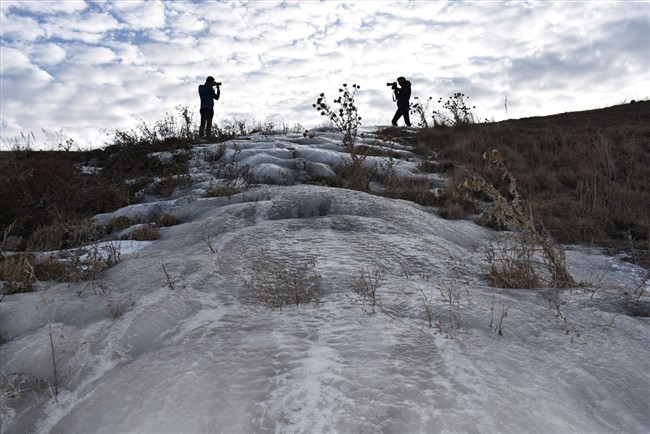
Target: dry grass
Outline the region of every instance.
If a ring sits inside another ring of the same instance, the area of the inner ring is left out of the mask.
[[[160,231],[155,226],[150,224],[146,224],[135,229],[128,234],[122,237],[122,239],[140,241],[152,241],[158,239],[160,236]]]
[[[650,100],[596,110],[486,124],[476,124],[462,128],[441,127],[420,130],[414,142],[420,148],[426,147],[440,156],[443,171],[457,170],[462,178],[469,179],[476,173],[498,190],[507,193],[507,183],[484,164],[483,154],[494,149],[499,150],[508,169],[517,180],[522,199],[558,242],[566,244],[584,244],[605,247],[612,252],[629,251],[632,244],[644,267],[650,267],[650,185],[647,181],[650,177]]]
[[[516,231],[521,235],[521,239],[514,251],[516,257],[526,259],[528,263],[533,264],[532,256],[535,252],[539,252],[543,259],[543,264],[550,274],[549,284],[555,287],[571,287],[577,284],[566,267],[564,249],[555,242],[544,226],[525,205],[519,191],[517,181],[505,165],[499,151],[494,151],[484,154],[488,168],[492,173],[497,175],[504,184],[506,192],[502,192],[479,175],[467,180],[458,187],[464,201],[471,203],[486,197],[487,203],[482,204],[484,220],[489,222],[492,227]],[[487,255],[488,259],[500,257],[496,255]],[[504,271],[510,275],[509,267]],[[520,270],[515,268],[518,275]]]
[[[535,246],[526,235],[521,234],[512,239],[508,238],[499,238],[485,250],[485,258],[488,265],[488,277],[494,286],[502,288],[538,288],[541,284],[541,280],[536,267],[536,260],[534,257],[536,250]]]
[[[100,240],[106,233],[105,229],[89,218],[84,219],[69,221],[60,220],[52,224],[37,228],[29,237],[26,244],[27,250],[34,251],[49,251],[79,247]]]
[[[383,271],[379,269],[374,269],[370,270],[365,267],[361,268],[359,277],[354,286],[354,290],[359,296],[359,300],[363,300],[374,313],[375,306],[382,304],[377,301],[377,289],[381,286],[383,279]]]
[[[4,292],[10,294],[22,292],[34,292],[38,282],[68,282],[91,281],[95,279],[105,270],[120,262],[120,251],[118,246],[114,244],[108,244],[101,246],[95,244],[89,246],[53,252],[40,257],[35,254],[27,253],[19,253],[11,254],[0,257],[0,281],[4,282]]]
[[[188,158],[186,153],[177,153],[167,164],[150,154],[154,152],[184,150],[190,142],[151,142],[121,142],[104,149],[80,152],[19,150],[0,152],[0,171],[3,175],[0,181],[0,230],[14,224],[10,235],[20,237],[25,241],[21,247],[37,249],[55,249],[79,243],[73,239],[83,234],[70,234],[71,230],[79,232],[84,221],[97,214],[111,211],[140,201],[136,193],[153,184],[155,193],[170,194],[175,187],[188,185]],[[83,170],[84,164],[99,169],[94,171]],[[75,228],[69,228],[70,222],[75,222]],[[162,179],[157,185],[154,179]]]
[[[181,223],[180,219],[172,214],[167,213],[162,216],[158,219],[157,224],[160,227],[169,227],[177,225]]]
[[[638,264],[650,267],[650,180],[650,101],[642,101],[603,109],[494,123],[424,128],[417,131],[389,127],[378,134],[391,143],[407,145],[423,159],[422,172],[440,171],[451,179],[445,195],[436,195],[426,181],[386,179],[387,190],[375,193],[437,207],[445,218],[456,219],[478,211],[457,201],[454,186],[477,174],[501,193],[507,193],[507,183],[484,165],[484,152],[498,148],[507,167],[517,181],[522,200],[555,240],[564,244],[584,244],[606,247],[611,253],[634,250]],[[33,151],[22,149],[0,152],[0,233],[22,241],[18,249],[54,250],[92,243],[103,235],[130,227],[136,222],[115,220],[105,228],[95,227],[89,218],[139,201],[138,191],[149,191],[153,194],[167,195],[188,183],[188,150],[192,145],[191,137],[175,138],[148,128],[141,133],[117,132],[114,144],[103,149],[88,151]],[[378,168],[363,168],[367,155],[378,152],[376,147],[351,143],[351,164],[342,166],[334,179],[327,181],[331,186],[370,191],[370,183],[378,180]],[[250,173],[217,155],[214,171],[228,178],[250,178]],[[208,193],[215,196],[236,194],[238,185],[231,183]],[[174,156],[166,163],[151,155],[155,152],[171,152]],[[98,170],[83,170],[83,166],[92,166]],[[387,151],[384,156],[395,157]]]
[[[245,285],[250,292],[254,302],[271,309],[281,309],[285,306],[313,303],[318,306],[320,302],[320,297],[318,291],[319,284],[321,277],[315,272],[316,262],[315,258],[308,258],[301,262],[291,263],[270,257],[262,250],[262,256],[254,260],[248,274],[244,281]]]
[[[112,218],[107,225],[107,233],[119,232],[132,226],[134,222],[130,217],[126,216],[117,216],[119,217]]]
[[[25,292],[31,292],[35,290],[34,283],[31,272],[35,259],[33,255],[19,254],[21,255],[11,255],[0,258],[0,281],[4,281],[4,292],[10,294]]]

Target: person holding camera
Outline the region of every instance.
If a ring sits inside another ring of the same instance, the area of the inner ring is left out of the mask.
[[[200,113],[201,118],[199,132],[199,137],[204,137],[204,132],[207,137],[211,137],[211,130],[214,113],[214,100],[218,100],[220,96],[220,82],[216,82],[212,76],[208,76],[206,79],[205,84],[197,86],[201,102]]]
[[[387,83],[387,86],[391,86],[394,94],[393,97],[397,104],[397,110],[391,122],[393,126],[397,126],[397,121],[403,116],[406,126],[411,126],[409,113],[410,107],[411,86],[411,82],[402,77],[398,77],[397,82]]]

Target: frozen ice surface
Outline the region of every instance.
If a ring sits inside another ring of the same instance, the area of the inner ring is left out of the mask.
[[[547,300],[549,290],[501,290],[489,287],[483,276],[483,249],[495,234],[468,221],[443,221],[433,209],[349,190],[306,185],[262,186],[230,198],[180,199],[136,205],[97,218],[107,222],[112,216],[170,212],[182,218],[182,224],[162,229],[159,241],[124,246],[122,262],[102,273],[102,288],[80,284],[57,284],[45,293],[8,295],[0,304],[2,372],[31,374],[53,383],[47,316],[54,333],[61,384],[57,403],[44,389],[35,397],[2,400],[2,433],[333,433],[441,433],[445,432],[576,433],[647,432],[650,427],[650,325],[647,318],[624,315],[610,305],[606,288],[592,296],[578,289],[564,291],[566,321],[559,321]],[[298,268],[307,261],[315,262],[320,302],[270,310],[254,300],[245,282],[256,273],[276,271],[283,266]],[[331,167],[341,162],[332,141],[289,136],[270,145],[266,138],[246,140],[247,149],[259,149],[241,160],[290,168],[275,161],[302,158]],[[640,270],[607,256],[576,247],[568,251],[568,263],[579,280],[600,279],[604,288],[634,285]],[[363,271],[378,274],[375,310],[353,290]],[[459,291],[460,303],[451,312],[460,317],[461,330],[450,329],[450,310],[441,293],[450,288]],[[110,306],[130,298],[132,302],[116,320],[109,314]],[[507,308],[502,337],[488,327]],[[429,300],[434,321],[440,321],[445,332],[429,326],[425,306]],[[291,158],[275,150],[278,146],[297,148]]]

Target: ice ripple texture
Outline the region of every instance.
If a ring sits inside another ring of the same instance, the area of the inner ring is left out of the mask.
[[[647,319],[620,316],[615,327],[597,328],[598,319],[607,315],[596,306],[574,312],[572,318],[591,332],[574,341],[562,331],[542,294],[535,291],[500,291],[485,285],[479,258],[492,233],[467,221],[446,221],[421,206],[351,191],[312,186],[273,187],[258,201],[227,204],[217,200],[201,203],[201,211],[183,224],[164,229],[161,239],[142,248],[105,274],[105,283],[116,293],[133,294],[136,305],[117,320],[109,319],[97,306],[99,296],[88,295],[79,302],[74,286],[57,286],[53,310],[66,308],[68,313],[53,325],[72,339],[89,342],[64,362],[66,372],[59,401],[31,409],[32,419],[13,420],[2,432],[75,433],[276,433],[601,432],[642,432],[650,426],[648,403],[650,350]],[[245,283],[254,262],[271,256],[270,266],[298,264],[312,258],[319,277],[320,302],[271,310],[252,301]],[[439,289],[462,280],[462,331],[449,340],[428,325],[424,303],[431,296],[434,316],[446,323],[449,314]],[[3,348],[3,369],[20,368],[28,355],[10,350],[29,346],[32,357],[47,356],[43,324],[20,335]],[[382,309],[370,309],[356,294],[353,288],[363,269],[382,272],[377,294]],[[489,329],[490,307],[495,301],[510,306],[505,335],[499,336]],[[78,322],[70,306],[95,312],[95,322],[89,320],[87,311]],[[161,268],[163,264],[177,285],[170,291]],[[8,305],[3,322],[20,313],[19,307]],[[592,266],[605,258],[596,255],[587,262]]]

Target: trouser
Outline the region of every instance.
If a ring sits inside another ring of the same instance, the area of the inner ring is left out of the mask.
[[[201,107],[200,110],[200,116],[201,116],[199,132],[199,136],[202,137],[204,136],[204,132],[207,137],[211,136],[212,119],[213,121],[214,112],[213,108]]]
[[[399,118],[403,116],[406,126],[411,126],[410,118],[409,113],[409,107],[408,105],[404,106],[399,106],[398,104],[398,108],[392,120],[392,124],[393,126],[397,126],[397,122]]]

